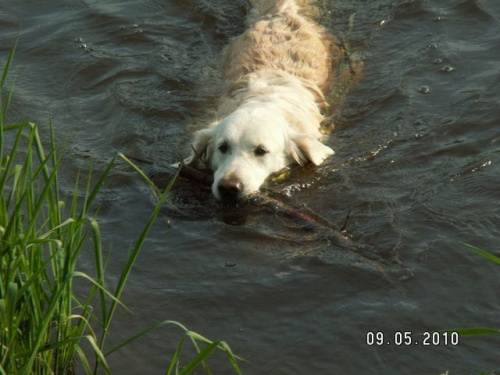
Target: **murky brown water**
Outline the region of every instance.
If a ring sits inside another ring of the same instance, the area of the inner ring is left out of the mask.
[[[262,211],[243,210],[234,215],[185,182],[177,186],[171,197],[178,210],[167,209],[157,222],[136,265],[124,298],[133,314],[122,311],[113,325],[109,346],[158,321],[172,318],[211,338],[226,340],[238,354],[249,360],[242,365],[245,374],[437,374],[447,369],[458,374],[500,369],[497,337],[462,338],[458,346],[423,346],[419,332],[462,326],[499,326],[500,300],[498,290],[499,268],[464,249],[460,242],[468,242],[498,252],[500,184],[500,2],[493,0],[385,1],[325,0],[322,21],[338,35],[344,34],[354,54],[364,57],[364,76],[334,118],[338,128],[329,141],[337,155],[322,167],[293,172],[291,178],[270,188],[281,199],[305,205],[314,212],[341,227],[350,208],[347,230],[353,240],[371,250],[364,257],[356,257],[321,234],[304,231],[287,220]],[[185,126],[205,117],[214,102],[209,90],[216,80],[218,55],[229,37],[239,33],[246,4],[238,1],[168,0],[120,1],[0,0],[0,51],[3,60],[21,28],[21,37],[10,79],[15,78],[15,97],[10,115],[12,119],[23,117],[46,125],[52,115],[59,143],[66,151],[63,183],[71,193],[77,170],[87,171],[91,159],[100,171],[118,151],[144,157],[165,165],[179,160],[188,153],[189,134]],[[133,241],[138,236],[154,205],[149,189],[122,164],[113,173],[101,195],[100,228],[112,253],[110,283],[117,274]],[[160,330],[108,358],[116,374],[163,374],[180,334],[173,329]],[[367,346],[365,337],[368,331],[395,332],[411,331],[420,344],[407,347],[393,345]],[[389,274],[399,271],[401,263],[416,275],[407,281],[381,275],[376,268],[381,264]],[[222,358],[214,358],[214,373],[230,373]],[[354,24],[349,31],[349,17],[355,13]]]

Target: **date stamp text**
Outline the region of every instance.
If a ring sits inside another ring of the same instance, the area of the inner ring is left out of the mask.
[[[368,331],[366,334],[366,344],[369,346],[446,346],[459,346],[459,336],[458,332],[442,332],[434,331],[435,332],[428,331],[416,333],[409,331],[398,331],[391,333],[386,333],[382,331]]]

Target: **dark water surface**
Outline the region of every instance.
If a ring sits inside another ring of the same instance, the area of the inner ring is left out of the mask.
[[[459,346],[423,346],[420,332],[464,326],[499,327],[499,267],[463,248],[461,241],[498,253],[500,214],[500,2],[493,0],[385,1],[325,0],[320,18],[336,35],[344,35],[354,56],[364,59],[363,77],[334,117],[337,129],[328,142],[336,151],[336,156],[319,168],[292,172],[291,178],[271,188],[279,198],[305,205],[317,214],[341,226],[350,208],[347,230],[352,239],[372,250],[358,258],[319,233],[309,233],[282,218],[260,211],[231,213],[185,182],[176,186],[171,198],[177,209],[166,209],[154,227],[135,268],[123,298],[132,312],[121,311],[112,327],[109,348],[148,326],[172,318],[214,340],[226,340],[237,353],[248,360],[242,365],[244,374],[437,374],[449,369],[453,375],[485,371],[500,371],[499,337],[461,338]],[[189,152],[190,125],[207,117],[215,101],[210,91],[217,79],[217,60],[229,37],[241,31],[246,4],[238,1],[170,0],[84,0],[0,1],[0,53],[4,61],[20,29],[21,36],[10,81],[16,86],[10,119],[27,118],[46,127],[52,115],[60,148],[65,148],[63,186],[71,193],[78,170],[87,171],[91,159],[99,172],[118,151],[168,164],[179,160]],[[110,283],[115,281],[132,242],[138,237],[155,203],[150,191],[125,165],[118,165],[101,194],[100,224],[106,247],[111,249]],[[164,327],[108,358],[115,374],[163,374],[180,336],[177,330]],[[411,331],[418,344],[367,346],[366,337],[368,331],[381,331],[392,340],[394,333]],[[214,357],[214,374],[230,374],[224,359]],[[414,277],[403,281],[397,278],[402,265],[414,271]],[[348,21],[354,15],[352,31]]]

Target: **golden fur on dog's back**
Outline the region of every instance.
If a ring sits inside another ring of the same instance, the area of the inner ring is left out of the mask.
[[[286,72],[307,81],[307,85],[316,97],[319,106],[324,108],[326,104],[323,93],[327,89],[333,78],[332,69],[338,62],[340,54],[338,47],[334,44],[334,38],[321,26],[311,21],[303,12],[306,1],[301,2],[300,8],[294,0],[283,0],[275,2],[267,0],[255,0],[251,2],[254,7],[253,12],[249,19],[249,27],[247,31],[232,41],[226,51],[223,65],[224,77],[231,91],[231,83],[236,83],[247,74],[264,69]]]

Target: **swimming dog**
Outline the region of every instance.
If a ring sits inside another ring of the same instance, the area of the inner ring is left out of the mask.
[[[323,119],[322,111],[327,107],[325,95],[334,77],[332,72],[339,60],[340,52],[334,38],[326,30],[306,15],[308,6],[307,1],[291,0],[250,0],[252,7],[249,13],[246,31],[232,40],[225,50],[222,64],[224,85],[217,112],[217,119],[206,128],[198,131],[194,135],[192,155],[184,161],[187,165],[201,157],[214,172],[213,194],[218,200],[236,201],[258,190],[268,176],[294,163],[303,165],[310,162],[318,166],[335,152],[321,141],[320,123]]]

